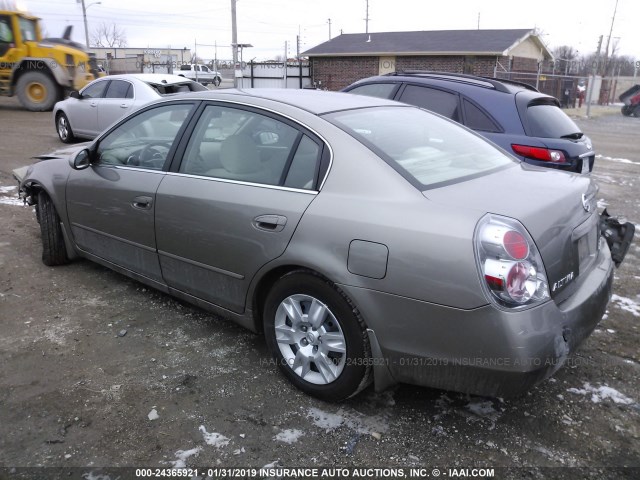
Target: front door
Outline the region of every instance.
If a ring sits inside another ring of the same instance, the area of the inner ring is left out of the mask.
[[[155,107],[144,111],[128,119],[97,142],[91,166],[83,170],[73,170],[67,183],[67,209],[72,232],[76,244],[84,251],[127,269],[162,283],[162,277],[156,251],[154,223],[156,192],[165,174],[163,169],[169,162],[175,140],[193,104],[181,103]]]
[[[106,89],[109,83],[109,79],[104,79],[93,82],[80,92],[80,99],[69,98],[67,102],[68,115],[72,130],[77,134],[93,137],[98,135],[100,131],[98,127],[98,107],[104,95]]]

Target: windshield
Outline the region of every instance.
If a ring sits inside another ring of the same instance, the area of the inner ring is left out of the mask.
[[[356,138],[384,159],[419,188],[423,189],[436,187],[444,183],[456,182],[490,172],[513,163],[512,159],[483,139],[455,123],[417,108],[409,107],[378,107],[330,113],[326,117]]]

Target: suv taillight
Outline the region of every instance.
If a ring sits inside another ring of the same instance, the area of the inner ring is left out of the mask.
[[[566,161],[564,153],[562,151],[549,149],[541,147],[536,147],[516,144],[512,144],[512,149],[516,154],[526,158],[557,163],[563,163]]]
[[[547,278],[542,260],[537,248],[529,234],[520,222],[510,218],[487,213],[478,223],[474,236],[474,241],[477,265],[485,293],[490,300],[497,305],[511,309],[530,307],[550,299]]]

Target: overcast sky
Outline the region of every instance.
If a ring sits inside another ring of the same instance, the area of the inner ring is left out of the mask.
[[[480,13],[480,28],[540,28],[547,46],[570,45],[583,54],[595,51],[599,36],[604,34],[603,49],[607,40],[616,1],[558,0],[493,0],[489,1],[457,0],[436,1],[422,0],[369,0],[369,32],[456,29],[476,29]],[[93,0],[85,0],[90,32],[101,22],[115,23],[126,31],[128,46],[144,48],[194,48],[194,43],[218,46],[218,59],[231,59],[231,0],[102,0],[99,5]],[[285,41],[289,42],[289,56],[294,56],[296,36],[300,33],[303,51],[329,39],[329,19],[331,19],[331,35],[365,32],[366,0],[237,0],[238,43],[250,43],[255,46],[244,51],[244,60],[272,58],[283,54]],[[74,40],[84,42],[81,6],[74,0],[22,0],[28,10],[42,18],[49,36],[59,36],[66,25],[74,24]],[[636,0],[619,0],[611,42],[618,40],[620,53],[640,58],[640,2]],[[208,59],[214,56],[214,47],[198,46],[198,55]]]

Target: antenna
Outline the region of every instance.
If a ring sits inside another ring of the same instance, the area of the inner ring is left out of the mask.
[[[364,20],[365,20],[365,33],[368,34],[369,32],[369,19],[370,21],[369,14],[369,0],[366,0],[366,16]]]

